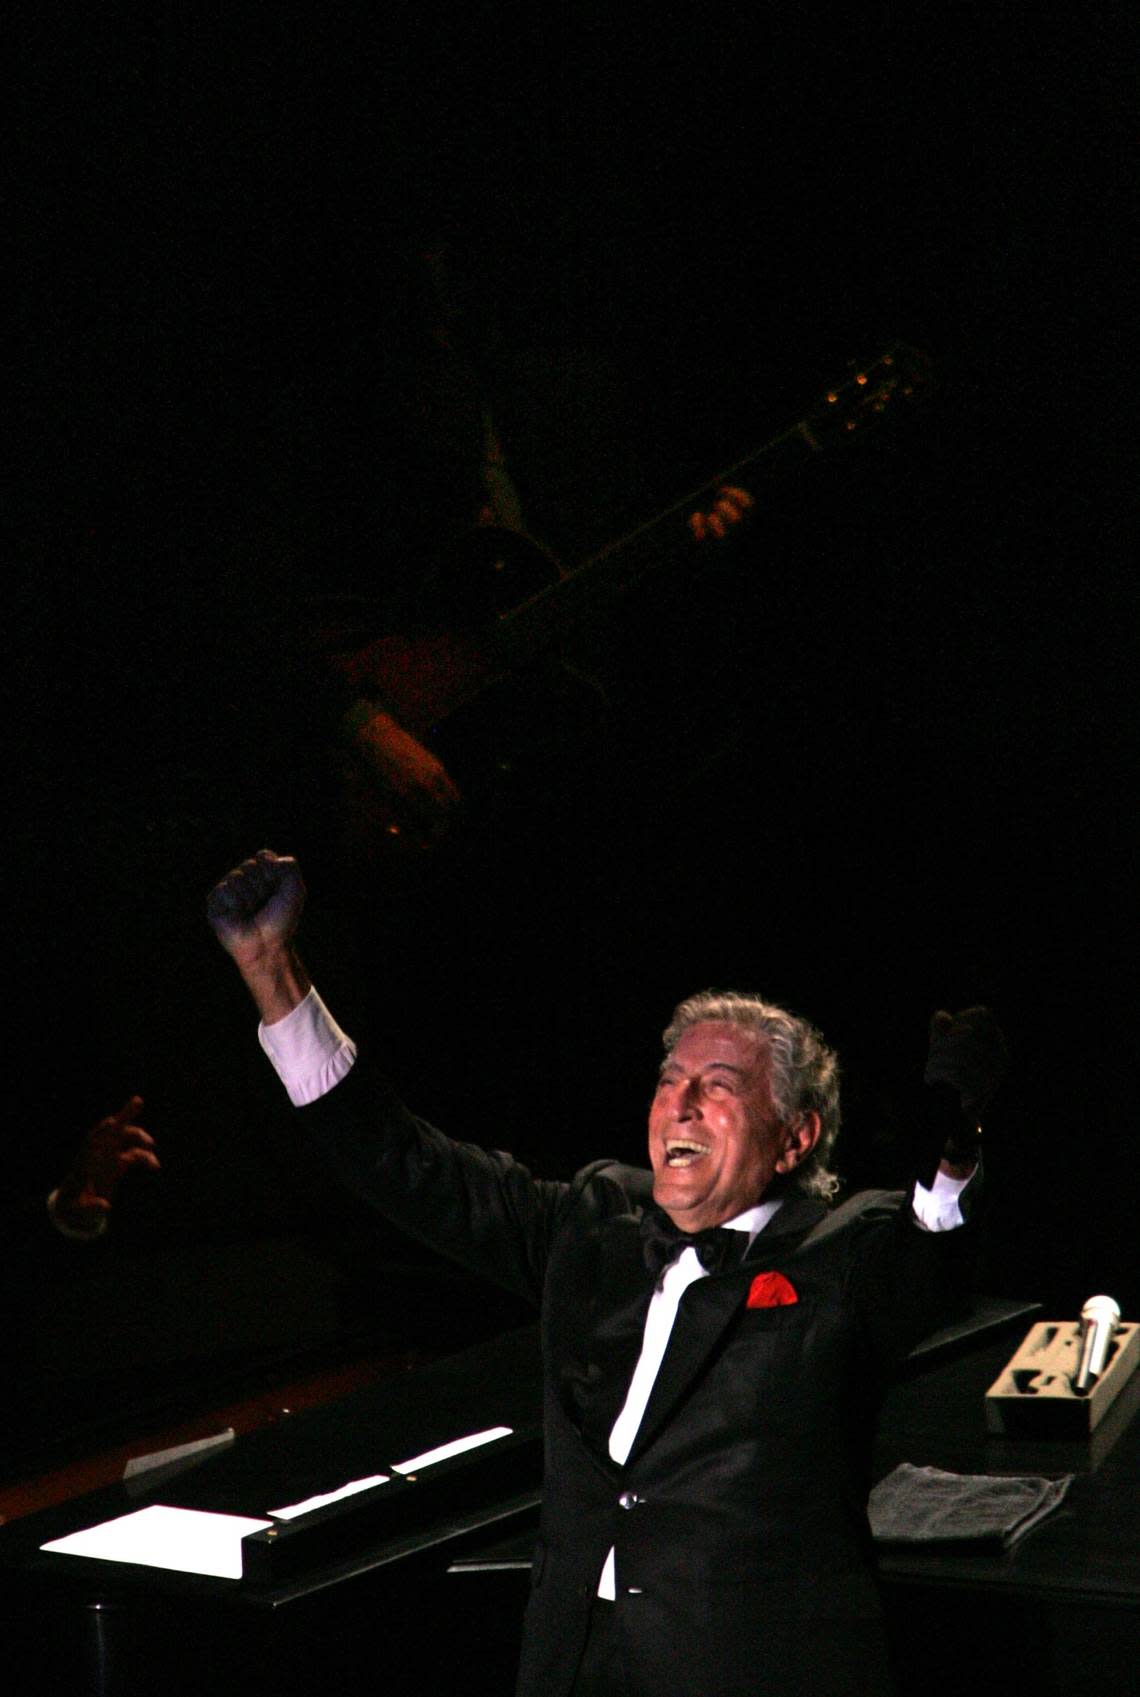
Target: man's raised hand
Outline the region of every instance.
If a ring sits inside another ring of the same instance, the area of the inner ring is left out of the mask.
[[[207,916],[222,946],[237,959],[252,957],[289,946],[297,929],[305,899],[305,888],[298,863],[292,856],[281,856],[265,848],[227,874],[208,895]]]
[[[916,1175],[929,1188],[937,1167],[954,1177],[966,1177],[977,1163],[981,1133],[979,1120],[1004,1079],[1010,1061],[1006,1040],[990,1008],[977,1005],[954,1014],[939,1009],[931,1019],[928,1056],[924,1073],[924,1118],[916,1148]]]
[[[207,917],[222,945],[235,961],[266,1023],[285,1017],[305,996],[310,985],[292,945],[304,905],[305,888],[297,860],[263,849],[227,874],[211,892],[207,900]]]
[[[974,1006],[953,1014],[945,1010],[936,1011],[931,1020],[928,1056],[924,1076],[927,1085],[946,1084],[958,1094],[964,1115],[978,1117],[983,1113],[1005,1077],[1009,1064],[1008,1045],[994,1015],[987,1006]]]

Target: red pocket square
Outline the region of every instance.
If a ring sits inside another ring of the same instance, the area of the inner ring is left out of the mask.
[[[786,1277],[778,1272],[769,1271],[756,1275],[751,1284],[746,1305],[749,1309],[767,1308],[798,1303],[798,1296],[794,1287]]]

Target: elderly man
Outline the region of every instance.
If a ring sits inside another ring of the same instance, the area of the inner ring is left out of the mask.
[[[261,1041],[317,1139],[328,1140],[347,1179],[389,1218],[449,1256],[531,1298],[542,1310],[546,1460],[543,1512],[517,1690],[528,1697],[623,1693],[657,1697],[881,1697],[891,1683],[865,1511],[871,1431],[883,1379],[903,1352],[949,1313],[965,1288],[974,1154],[952,1146],[929,1190],[864,1194],[831,1209],[835,1182],[825,1166],[838,1124],[837,1058],[808,1024],[753,997],[707,993],[681,1004],[665,1034],[666,1053],[649,1116],[650,1172],[597,1161],[566,1184],[535,1179],[508,1155],[453,1142],[409,1113],[339,1029],[312,988],[292,944],[305,895],[296,862],[265,851],[232,872],[210,896],[209,917],[248,985],[262,1017]],[[956,1088],[972,1110],[995,1080],[1001,1039],[980,1009],[962,1017],[936,1016],[928,1079]]]

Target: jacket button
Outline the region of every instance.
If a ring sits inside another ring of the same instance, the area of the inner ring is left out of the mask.
[[[620,1508],[627,1510],[631,1509],[639,1504],[643,1500],[635,1492],[627,1491],[622,1493],[618,1500]]]

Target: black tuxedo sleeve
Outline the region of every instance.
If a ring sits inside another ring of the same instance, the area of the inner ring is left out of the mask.
[[[881,1196],[867,1207],[853,1235],[847,1278],[847,1299],[861,1320],[865,1358],[884,1378],[890,1376],[910,1349],[933,1330],[957,1318],[968,1309],[973,1292],[979,1243],[979,1222],[975,1215],[953,1230],[931,1233],[917,1224],[908,1198]]]
[[[454,1141],[412,1113],[378,1072],[362,1057],[341,1084],[316,1102],[297,1111],[307,1137],[333,1163],[343,1181],[368,1204],[405,1232],[465,1267],[538,1304],[550,1248],[566,1216],[573,1210],[577,1193],[574,1185],[537,1179],[509,1154]]]

